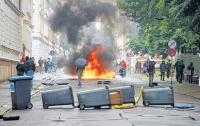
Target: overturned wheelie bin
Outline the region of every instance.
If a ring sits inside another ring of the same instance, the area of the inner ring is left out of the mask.
[[[49,106],[67,105],[72,105],[74,108],[74,104],[73,91],[71,86],[68,87],[59,89],[55,89],[51,90],[43,91],[41,93],[42,98],[43,106],[44,109],[48,109]]]
[[[93,108],[98,109],[102,107],[103,106],[108,106],[110,109],[111,104],[110,103],[110,98],[109,91],[108,87],[104,87],[106,88],[97,89],[86,91],[82,91],[77,94],[79,105],[80,110],[84,110],[86,108],[95,107]]]
[[[131,86],[127,86],[112,88],[110,88],[110,92],[116,91],[120,91],[122,94],[122,98],[123,104],[131,103],[135,104],[135,99],[134,95],[135,97],[134,85],[129,85]]]
[[[143,89],[143,104],[144,106],[155,105],[170,105],[174,107],[174,92],[172,87],[160,87],[162,88],[157,88]]]

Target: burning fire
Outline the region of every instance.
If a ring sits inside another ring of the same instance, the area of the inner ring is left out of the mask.
[[[84,73],[83,71],[82,79],[111,79],[115,77],[116,73],[113,71],[109,69],[107,69],[105,68],[105,64],[103,60],[103,58],[102,58],[97,54],[102,53],[107,49],[105,47],[99,46],[95,48],[89,55],[87,60],[88,64],[85,68]]]

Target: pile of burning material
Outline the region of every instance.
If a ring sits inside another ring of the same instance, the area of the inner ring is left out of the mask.
[[[116,74],[114,70],[113,69],[113,63],[106,61],[106,58],[109,57],[109,56],[106,57],[107,53],[109,50],[109,48],[101,45],[98,45],[88,54],[87,59],[87,65],[84,70],[82,75],[82,79],[84,80],[97,79],[112,79],[114,78]],[[74,75],[74,79],[77,79],[76,75],[75,77]]]

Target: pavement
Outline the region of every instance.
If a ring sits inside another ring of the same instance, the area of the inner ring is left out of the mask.
[[[0,101],[0,116],[1,116],[7,113],[8,112],[10,112],[12,107],[11,108],[12,104],[11,101],[10,88],[9,81],[5,81],[5,82],[0,83],[0,97],[1,95],[0,99],[1,103]],[[31,94],[33,96],[39,92],[40,91],[39,89],[41,85],[41,80],[46,78],[50,76],[50,74],[41,74],[43,75],[36,73],[34,76],[33,84],[34,82],[33,88]]]
[[[43,109],[41,97],[40,90],[52,89],[65,87],[67,85],[57,86],[45,86],[40,84],[41,80],[51,75],[42,75],[38,74],[35,78],[35,82],[38,82],[38,86],[37,91],[32,98],[32,102],[34,106],[32,110],[16,110],[9,113],[15,115],[20,115],[20,120],[16,121],[9,121],[7,122],[0,120],[0,125],[7,126],[41,126],[45,125],[54,126],[65,126],[63,125],[72,126],[106,126],[110,125],[121,126],[181,126],[200,126],[200,101],[198,98],[199,94],[198,91],[200,88],[198,85],[180,84],[175,84],[175,80],[173,86],[175,90],[175,103],[188,103],[193,105],[196,107],[192,110],[183,111],[176,110],[170,106],[156,106],[144,107],[141,100],[139,104],[139,107],[131,109],[105,109],[93,110],[95,109],[80,110],[77,108],[72,109],[72,106],[62,106],[50,107],[50,109]],[[125,79],[118,76],[114,79],[108,85],[110,87],[116,87],[129,85],[134,84],[136,95],[138,95],[139,90],[142,85],[148,88],[148,82],[140,75],[128,75]],[[98,85],[96,80],[87,80],[83,81],[83,88],[77,88],[77,80],[71,80],[69,76],[62,74],[57,74],[53,75],[57,80],[66,82],[73,87],[73,91],[75,99],[75,104],[78,105],[76,94],[77,96],[77,92],[84,90],[89,90],[99,88],[107,86],[105,85]],[[0,96],[4,96],[0,98],[1,104],[5,106],[11,104],[10,99],[9,86],[9,82],[4,84],[0,84]],[[170,79],[164,82],[160,82],[159,79],[156,79],[160,86],[169,86]]]

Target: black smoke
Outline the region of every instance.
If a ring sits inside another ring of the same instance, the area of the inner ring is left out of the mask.
[[[66,59],[60,58],[59,62],[60,61],[64,63],[59,66],[67,66],[68,72],[73,73],[75,69],[75,63],[74,65],[76,59],[81,57],[87,59],[92,50],[98,46],[103,46],[107,48],[104,52],[100,52],[99,55],[105,62],[104,68],[106,69],[110,68],[111,70],[113,67],[113,62],[115,59],[115,52],[116,47],[114,43],[114,35],[112,31],[113,23],[112,23],[116,15],[116,8],[112,4],[100,2],[102,0],[66,0],[64,3],[60,2],[55,9],[53,14],[51,15],[49,20],[51,28],[54,32],[62,33],[61,34],[60,40],[63,48],[67,50],[68,54],[66,54]],[[96,19],[100,19],[104,26],[104,28],[100,31],[96,31],[94,23]]]
[[[114,6],[112,4],[104,3],[94,0],[67,0],[65,1],[67,2],[58,4],[58,5],[54,11],[53,15],[50,18],[50,25],[53,31],[57,32],[66,33],[68,38],[68,42],[74,44],[72,45],[77,45],[79,41],[78,39],[79,33],[83,27],[89,25],[89,23],[95,21],[96,18],[98,17],[102,17],[105,19],[112,19],[115,15],[116,10]]]

